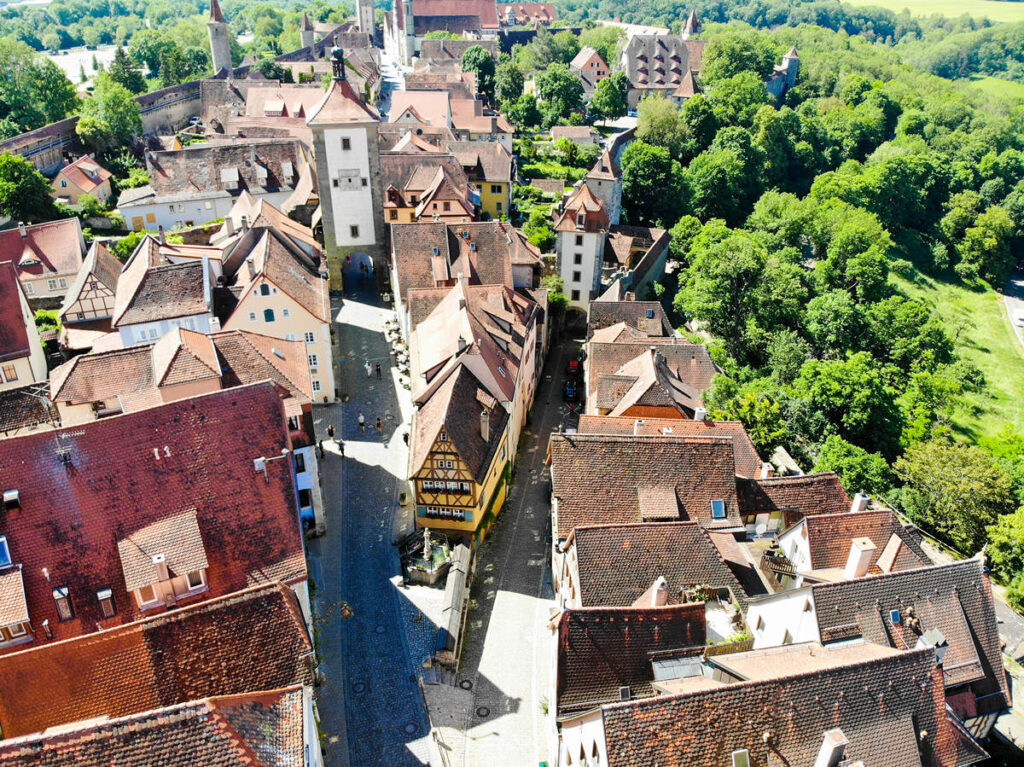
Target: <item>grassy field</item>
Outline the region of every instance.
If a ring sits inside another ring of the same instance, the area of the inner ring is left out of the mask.
[[[987,17],[993,21],[1008,22],[1024,20],[1024,2],[1009,2],[997,0],[871,0],[867,2],[856,2],[851,5],[882,7],[898,13],[904,9],[909,9],[914,16],[926,16],[938,14],[953,18],[958,17],[966,13],[976,18]]]
[[[1014,425],[1019,432],[1024,430],[1024,352],[1018,343],[999,294],[991,289],[972,291],[959,285],[938,281],[920,274],[912,283],[893,275],[893,283],[909,296],[927,303],[945,323],[949,333],[956,341],[957,353],[983,370],[988,385],[985,392],[967,396],[968,409],[957,416],[955,425],[963,434],[983,443],[987,437],[994,437],[1008,424]]]
[[[971,85],[993,96],[1011,100],[1024,101],[1024,84],[993,77],[980,77],[969,81]]]

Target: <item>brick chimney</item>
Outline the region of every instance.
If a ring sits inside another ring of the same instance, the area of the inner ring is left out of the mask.
[[[158,581],[164,582],[170,579],[169,569],[168,568],[165,555],[161,554],[157,554],[151,559],[157,574]]]
[[[480,422],[481,436],[485,443],[489,443],[490,439],[490,413],[486,410],[482,410],[480,417]]]

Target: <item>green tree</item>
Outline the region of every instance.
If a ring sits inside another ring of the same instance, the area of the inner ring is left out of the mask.
[[[545,103],[544,112],[545,116],[552,115],[556,117],[568,117],[570,113],[582,111],[583,105],[583,87],[581,82],[569,69],[566,64],[554,63],[536,77],[536,89],[539,99]]]
[[[628,102],[627,98],[628,88],[628,79],[624,72],[619,71],[599,82],[589,105],[590,112],[598,119],[604,120],[615,119],[624,116],[627,112]]]
[[[530,242],[544,252],[549,252],[555,244],[556,237],[550,228],[550,219],[542,210],[534,209],[523,227],[523,231],[527,236]]]
[[[940,533],[955,546],[969,554],[979,550],[984,543],[988,527],[995,524],[1000,516],[1012,513],[1015,507],[1010,477],[992,456],[978,447],[957,442],[931,441],[911,446],[895,465],[896,473],[905,484],[903,502],[905,511],[914,521]]]
[[[446,30],[432,30],[425,35],[423,39],[430,40],[443,40],[458,39],[458,36],[453,33]]]
[[[497,67],[494,79],[494,96],[503,105],[514,103],[523,94],[524,82],[522,71],[518,68],[513,60],[509,59],[500,63]]]
[[[127,54],[140,65],[144,65],[152,76],[158,76],[161,55],[176,44],[162,32],[152,29],[141,29],[132,35]]]
[[[995,570],[1004,578],[1011,578],[1019,573],[1024,573],[1024,505],[1011,513],[998,515],[995,523],[987,528],[987,543],[986,552]]]
[[[147,86],[144,76],[134,65],[123,47],[119,46],[115,51],[114,56],[109,68],[109,75],[113,81],[123,86],[130,92],[134,94],[139,94],[144,92]]]
[[[93,152],[102,152],[113,147],[116,143],[113,138],[109,124],[102,118],[94,115],[86,114],[80,117],[75,128],[76,134],[83,144]]]
[[[476,76],[477,88],[479,93],[486,97],[494,97],[495,61],[492,55],[481,46],[475,45],[468,48],[462,56],[461,64],[463,72],[473,72]]]
[[[956,267],[957,274],[966,279],[978,276],[995,286],[1000,287],[1013,267],[1015,262],[1011,247],[1011,243],[1014,236],[1014,224],[1007,211],[999,206],[992,206],[978,216],[973,226],[967,228],[962,241],[957,248],[960,261]]]
[[[750,72],[762,81],[772,73],[778,53],[775,47],[767,37],[753,30],[742,30],[726,29],[718,32],[710,38],[704,50],[701,74],[706,83],[713,84],[743,72]]]
[[[7,118],[22,130],[30,130],[64,118],[78,109],[79,100],[73,84],[53,62],[38,54],[21,41],[0,38],[0,116]]]
[[[520,130],[536,127],[542,122],[542,116],[536,98],[533,94],[524,93],[510,106],[504,108],[504,115]]]
[[[685,125],[682,121],[678,107],[671,101],[661,96],[651,96],[640,101],[637,111],[636,137],[650,145],[665,147],[673,157],[680,157],[684,142],[687,138]]]
[[[952,342],[941,321],[931,313],[925,305],[920,302],[900,296],[892,296],[866,305],[865,313],[868,324],[867,345],[879,360],[891,363],[907,372],[918,370],[934,370],[937,366],[952,362],[954,354]]]
[[[708,91],[707,99],[719,125],[738,125],[749,128],[752,124],[755,116],[762,106],[771,103],[772,99],[760,77],[752,72],[741,72],[733,76],[721,80]]]
[[[792,387],[793,396],[806,400],[811,410],[824,416],[830,428],[822,437],[834,433],[853,443],[890,457],[896,450],[902,428],[902,416],[896,401],[896,392],[885,383],[886,375],[869,352],[858,352],[842,360],[810,360],[804,364]]]
[[[880,454],[870,452],[848,442],[837,435],[830,435],[822,446],[813,468],[814,472],[835,472],[849,494],[865,492],[873,496],[885,496],[892,489],[893,475],[887,462]]]
[[[743,424],[756,448],[763,454],[770,454],[786,437],[785,421],[780,405],[765,395],[759,395],[752,391],[746,391],[731,399],[722,407],[714,409],[713,416],[716,420],[724,420],[739,421]]]
[[[568,299],[564,294],[564,281],[557,275],[549,275],[541,279],[541,286],[549,291],[548,296],[548,306],[551,313],[554,317],[558,317],[564,314],[568,307],[569,303]]]
[[[189,76],[188,66],[181,49],[178,45],[173,44],[160,54],[159,62],[160,82],[162,87],[167,87],[179,84],[186,81]]]
[[[672,159],[667,148],[652,146],[638,140],[633,142],[623,151],[620,162],[623,181],[622,202],[630,222],[637,225],[651,223],[661,226],[667,226],[678,219],[683,203],[682,171],[679,163]]]
[[[805,315],[805,325],[808,335],[820,356],[827,358],[842,358],[847,351],[857,348],[864,320],[860,307],[855,303],[851,295],[845,290],[834,290],[815,297],[808,302]]]
[[[30,162],[20,156],[6,153],[0,154],[0,213],[16,221],[37,221],[51,219],[56,213],[51,195],[51,188],[47,181]]]
[[[625,36],[625,32],[621,27],[609,26],[595,26],[589,29],[584,29],[579,36],[579,43],[581,47],[588,46],[594,48],[605,62],[610,65],[619,58],[616,54],[618,44]]]
[[[96,78],[96,82],[92,97],[83,103],[82,113],[103,120],[109,128],[109,134],[115,143],[124,144],[130,143],[134,136],[141,134],[142,128],[140,111],[130,92],[123,86],[113,81],[108,73],[99,73]]]

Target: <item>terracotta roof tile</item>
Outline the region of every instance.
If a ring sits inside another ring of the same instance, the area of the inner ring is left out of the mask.
[[[950,564],[865,577],[857,580],[815,585],[812,590],[819,629],[823,634],[857,623],[866,639],[887,646],[916,646],[919,635],[934,628],[940,630],[950,645],[943,658],[946,690],[969,683],[974,697],[985,699],[969,709],[956,711],[963,717],[995,711],[1009,704],[1008,690],[990,584],[981,559],[972,559]],[[898,626],[891,622],[888,611],[896,609],[902,614]],[[917,623],[907,613],[911,607],[916,614]]]
[[[482,28],[489,29],[496,29],[499,25],[496,2],[492,0],[413,0],[413,13],[414,19],[424,19],[435,16],[439,17],[469,15],[478,17]]]
[[[497,182],[510,183],[512,178],[512,157],[500,143],[487,141],[459,141],[445,143],[445,148],[453,153],[471,181]]]
[[[46,275],[76,275],[83,262],[85,246],[79,219],[73,217],[66,219],[25,226],[26,236],[22,237],[18,227],[0,231],[0,262],[9,261],[14,263],[22,280],[32,279]]]
[[[282,690],[216,697],[157,709],[143,713],[96,723],[85,723],[58,733],[37,735],[0,743],[0,764],[11,767],[74,767],[85,764],[128,765],[135,767],[165,767],[169,764],[198,765],[205,767],[252,767],[258,765],[301,767],[304,759],[304,694],[302,686],[293,686]]]
[[[578,430],[579,434],[631,435],[694,436],[730,437],[733,441],[736,475],[749,477],[758,476],[763,462],[741,422],[725,421],[621,417],[584,414],[580,416]]]
[[[759,479],[752,475],[738,481],[739,500],[744,514],[751,514],[776,511],[792,512],[800,516],[812,514],[826,515],[847,513],[852,502],[841,484],[837,475],[831,471],[806,475],[784,476]],[[845,553],[843,562],[836,566],[843,566],[845,562]],[[848,555],[848,538],[846,551]]]
[[[423,40],[421,44],[420,59],[430,60],[452,59],[460,62],[465,51],[472,47],[479,45],[490,52],[494,58],[498,59],[499,51],[498,42],[494,40]],[[419,14],[414,9],[414,15]]]
[[[576,527],[569,542],[575,545],[579,580],[579,599],[584,607],[606,607],[632,605],[659,576],[665,579],[676,600],[680,592],[693,586],[706,585],[718,589],[728,589],[745,611],[746,595],[710,538],[709,533],[696,522],[674,522],[607,525],[587,525]]]
[[[557,500],[556,539],[565,539],[577,525],[638,522],[642,520],[637,487],[668,482],[674,484],[682,520],[698,521],[711,528],[731,528],[740,524],[736,494],[732,441],[723,437],[619,436],[553,434],[550,442],[552,493]],[[712,518],[711,500],[723,500],[725,517]]]
[[[152,346],[153,373],[154,383],[158,386],[167,386],[220,377],[221,373],[215,349],[210,336],[194,331],[175,327]]]
[[[29,617],[26,603],[22,571],[20,565],[0,571],[0,625],[7,626],[28,621]]]
[[[306,572],[292,471],[287,461],[267,462],[265,478],[253,470],[255,457],[280,455],[289,442],[278,385],[266,382],[204,395],[139,412],[108,418],[52,432],[37,432],[4,440],[0,449],[0,487],[20,490],[21,508],[0,518],[0,534],[7,536],[13,561],[24,566],[29,613],[40,641],[42,621],[47,619],[57,640],[92,632],[103,619],[96,592],[109,588],[118,611],[115,624],[134,620],[141,614],[132,595],[127,592],[116,542],[160,521],[195,509],[209,565],[207,599],[258,583],[280,579],[292,583],[304,580]],[[69,589],[76,616],[59,622],[51,591],[65,584]]]
[[[676,338],[668,338],[634,342],[598,343],[591,342],[588,346],[588,376],[591,386],[597,386],[603,376],[616,374],[624,366],[644,354],[649,354],[652,346],[665,358],[665,364],[681,381],[701,393],[710,387],[714,376],[719,372],[705,346]]]
[[[733,750],[748,749],[750,764],[759,767],[813,764],[827,729],[840,728],[848,741],[844,756],[870,765],[883,764],[895,767],[954,767],[973,763],[987,756],[977,746],[963,745],[946,716],[941,677],[929,649],[791,675],[781,669],[779,678],[723,685],[712,689],[604,706],[603,715],[609,767],[644,764],[677,767],[699,764],[728,764]],[[928,733],[920,749],[917,742],[920,731]]]
[[[705,605],[701,602],[661,607],[633,608],[629,607],[572,609],[562,612],[557,631],[557,713],[559,717],[595,709],[604,704],[620,700],[620,688],[628,687],[634,699],[654,696],[652,654],[672,655],[693,654],[702,651],[705,643]]]
[[[106,715],[114,718],[213,695],[234,694],[312,682],[312,648],[295,593],[287,586],[277,583],[266,584],[143,620],[72,639],[38,647],[0,656],[0,721],[5,737],[17,737],[70,722]]]
[[[97,163],[91,155],[84,155],[61,169],[58,175],[63,175],[72,183],[85,193],[91,193],[105,181],[112,177],[111,173]]]
[[[178,515],[159,520],[128,535],[117,542],[126,588],[130,592],[162,580],[153,558],[164,557],[170,577],[178,577],[209,567],[202,537],[199,529],[196,512],[192,510]]]
[[[180,317],[204,314],[208,309],[204,292],[203,265],[201,261],[147,267],[136,284],[123,279],[119,281],[115,299],[115,311],[112,324],[116,327]]]
[[[29,356],[30,350],[27,321],[22,303],[22,291],[14,265],[8,261],[0,261],[0,361],[4,361]]]
[[[930,563],[914,537],[907,532],[892,510],[881,510],[836,514],[817,514],[805,517],[811,564],[812,569],[844,568],[850,553],[850,542],[853,538],[868,537],[876,546],[870,565],[875,565],[891,535],[895,534],[902,538],[917,560],[917,567]]]

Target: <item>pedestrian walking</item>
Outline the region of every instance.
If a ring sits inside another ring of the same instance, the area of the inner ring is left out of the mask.
[[[329,440],[334,441],[335,437],[335,430],[332,424],[329,424],[326,430],[327,434]]]
[[[365,369],[367,378],[370,378],[372,374],[372,368],[369,361],[367,360],[364,364]]]
[[[344,442],[340,440],[337,443],[339,451],[340,456],[344,459]]]
[[[382,368],[380,362],[377,362],[375,365],[376,374],[378,379],[382,379]]]
[[[382,419],[379,417],[377,417],[376,422],[376,428],[377,430],[379,435],[382,436]]]
[[[360,432],[365,432],[365,420],[364,416],[361,412],[358,417],[358,423]]]

